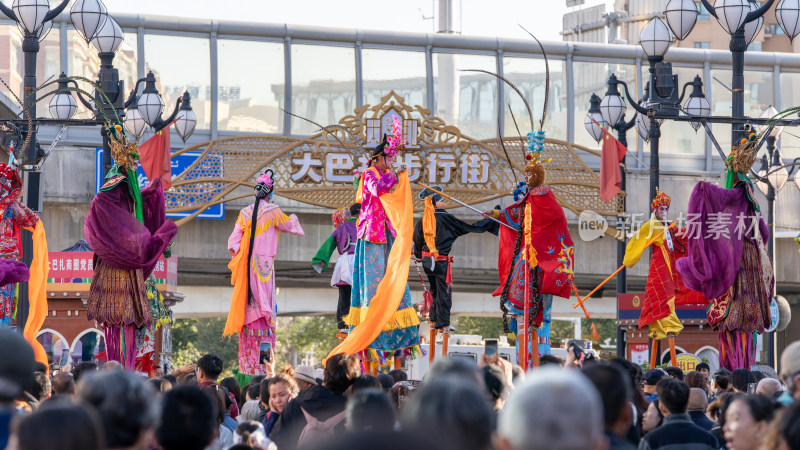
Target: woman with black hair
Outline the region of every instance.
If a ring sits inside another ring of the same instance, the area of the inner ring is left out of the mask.
[[[240,375],[251,375],[265,374],[268,368],[259,361],[260,347],[261,342],[267,342],[274,346],[276,321],[274,261],[280,231],[302,236],[304,232],[294,214],[288,216],[282,212],[278,205],[270,202],[274,186],[274,172],[268,169],[257,180],[255,187],[255,202],[241,210],[232,233],[228,241],[228,249],[233,257],[228,266],[232,272],[232,282],[234,289],[229,313],[223,336],[239,333],[239,361],[238,370]]]

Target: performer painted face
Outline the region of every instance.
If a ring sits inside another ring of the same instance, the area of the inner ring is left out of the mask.
[[[669,206],[664,205],[666,206],[659,206],[655,211],[657,219],[664,221],[667,220],[669,211]]]

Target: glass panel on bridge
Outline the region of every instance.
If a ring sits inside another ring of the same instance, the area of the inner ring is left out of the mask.
[[[191,96],[191,104],[197,120],[196,129],[210,129],[211,91],[210,58],[209,39],[200,38],[146,34],[144,43],[146,58],[145,72],[152,70],[157,79],[156,86],[161,94],[165,103],[164,112],[162,117],[166,119],[172,112],[179,97],[187,90]]]
[[[443,119],[446,124],[458,127],[464,135],[480,139],[497,137],[497,80],[494,76],[473,72],[460,72],[465,69],[481,69],[493,72],[497,71],[496,58],[492,55],[475,55],[436,53],[433,57],[434,96],[435,102],[433,113]]]
[[[114,67],[118,68],[119,72],[119,79],[124,81],[125,95],[126,101],[129,94],[134,87],[136,82],[139,78],[138,73],[138,48],[137,41],[139,36],[135,33],[124,33],[124,39],[115,56],[113,62]]]
[[[426,71],[425,52],[375,49],[362,49],[363,104],[375,105],[380,103],[381,98],[393,90],[410,105],[421,105],[431,109],[427,102]]]
[[[546,72],[544,59],[517,57],[503,57],[503,75],[523,92],[532,110],[536,127],[541,118],[544,101]],[[549,59],[550,73],[550,87],[547,117],[544,128],[548,138],[566,140],[569,109],[567,103],[567,85],[565,65],[564,61]],[[508,108],[509,103],[513,111],[523,137],[529,126],[524,104],[518,95],[507,86],[504,90],[504,136],[517,136],[517,131]]]
[[[100,62],[97,51],[93,46],[87,45],[78,32],[70,27],[67,32],[68,40],[67,44],[68,66],[66,69],[66,73],[71,76],[78,76],[86,78],[90,80],[96,80],[100,66]],[[76,114],[72,117],[75,119],[90,119],[94,117],[94,113],[82,105],[76,98],[76,102],[78,102],[78,108]],[[90,95],[86,96],[90,98],[95,91],[94,86],[87,82],[83,81],[77,81],[78,86]],[[51,30],[51,34],[57,33],[57,30]]]
[[[593,92],[602,99],[607,89],[607,81],[612,72],[621,81],[625,81],[631,92],[631,96],[636,98],[638,94],[636,66],[632,64],[610,63],[574,61],[573,65],[574,87],[574,99],[573,112],[575,119],[575,134],[573,142],[590,148],[599,148],[599,145],[584,128],[583,123],[590,106],[590,99]],[[633,127],[627,135],[630,150],[635,149],[636,131]],[[628,104],[625,119],[630,120],[635,112]],[[624,88],[620,86],[621,93],[624,97]],[[626,106],[629,102],[625,98]]]
[[[780,73],[780,106],[779,110],[788,108],[796,105],[800,105],[800,73]],[[791,159],[800,157],[800,132],[790,127],[785,127],[778,140],[778,145],[781,152],[781,156],[785,159]],[[756,163],[756,169],[760,167],[760,163]],[[796,168],[794,172],[798,172],[800,168]]]
[[[344,116],[352,113],[356,106],[356,96],[355,51],[353,47],[340,47],[300,44],[291,44],[292,70],[292,112],[312,120],[324,126],[336,123]],[[291,134],[310,135],[318,132],[318,127],[301,119],[291,118]]]
[[[659,143],[659,153],[687,154],[696,155],[705,155],[706,132],[702,126],[696,131],[691,127],[690,122],[666,120],[661,125],[661,139]],[[681,90],[686,83],[693,81],[695,76],[699,75],[703,79],[703,67],[682,67],[673,65],[673,74],[678,75],[678,83]],[[719,140],[724,130],[730,128],[719,125],[714,136]],[[691,85],[687,90],[683,103],[684,105],[692,91]],[[649,153],[649,146],[645,144],[644,151]],[[649,75],[649,71],[645,71],[645,75]],[[728,142],[731,136],[728,132]],[[717,154],[715,149],[712,154]],[[704,93],[706,86],[704,84]]]
[[[283,114],[279,109],[283,107],[284,95],[284,43],[219,39],[218,44],[218,130],[252,133],[283,133]],[[247,61],[247,70],[242,70],[242,61]]]

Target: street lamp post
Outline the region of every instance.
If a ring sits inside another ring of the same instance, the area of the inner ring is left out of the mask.
[[[114,19],[108,16],[107,11],[101,0],[76,0],[70,13],[73,24],[86,41],[96,47],[101,64],[92,103],[76,91],[82,104],[94,113],[94,120],[72,120],[78,107],[70,91],[78,87],[76,81],[62,73],[57,82],[59,86],[49,104],[54,119],[38,119],[36,111],[36,66],[40,40],[52,25],[51,21],[65,9],[70,0],[64,0],[51,11],[48,0],[14,0],[11,9],[0,1],[0,11],[20,25],[24,36],[22,46],[24,54],[24,89],[23,100],[24,121],[13,119],[10,133],[14,134],[12,141],[19,143],[27,138],[30,142],[25,155],[15,155],[15,162],[28,174],[24,178],[26,185],[26,206],[40,214],[42,192],[40,167],[46,155],[38,144],[36,135],[39,124],[44,122],[66,125],[104,125],[110,112],[117,118],[126,117],[125,108],[129,108],[130,122],[127,118],[125,124],[128,131],[133,127],[137,133],[131,133],[139,140],[144,130],[144,122],[157,130],[169,125],[179,112],[183,111],[178,129],[179,135],[185,141],[194,130],[196,119],[191,109],[188,91],[179,99],[169,120],[165,122],[160,119],[161,110],[149,120],[141,114],[144,96],[150,102],[162,101],[155,87],[155,77],[151,74],[137,82],[147,81],[147,87],[139,99],[135,88],[128,100],[124,102],[124,82],[119,80],[119,72],[112,64],[115,54],[124,39],[122,29]],[[27,282],[20,285],[17,315],[17,322],[20,333],[24,328],[28,314]],[[32,234],[22,229],[22,245],[23,261],[30,266],[33,251]],[[105,127],[101,127],[104,154],[103,163],[103,174],[107,173],[112,164],[109,139]],[[153,108],[143,108],[152,113]],[[75,88],[67,88],[72,83]]]

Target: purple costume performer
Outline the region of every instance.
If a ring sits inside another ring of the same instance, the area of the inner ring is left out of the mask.
[[[144,282],[151,274],[159,258],[177,234],[177,226],[165,216],[164,196],[160,178],[154,179],[139,195],[136,175],[124,166],[115,166],[108,174],[106,182],[93,200],[84,227],[85,238],[94,252],[94,271],[90,289],[87,310],[87,318],[96,320],[103,328],[106,341],[108,360],[119,360],[127,370],[134,370],[137,355],[136,340],[136,328],[151,326],[152,314]]]
[[[690,220],[687,224],[688,242],[688,256],[677,261],[677,269],[690,289],[702,292],[706,298],[713,299],[707,310],[709,324],[719,333],[720,366],[730,370],[741,368],[749,369],[755,362],[753,333],[762,333],[770,324],[769,305],[773,289],[774,280],[771,263],[765,245],[769,230],[761,216],[749,181],[741,180],[728,190],[706,182],[698,182],[690,198],[688,210]]]
[[[326,240],[312,259],[312,267],[318,273],[325,271],[335,248],[338,252],[339,256],[334,267],[330,285],[337,288],[339,292],[337,311],[337,325],[340,330],[347,331],[347,326],[342,318],[349,314],[353,279],[357,230],[356,223],[360,210],[360,204],[356,203],[347,210],[336,211],[333,216],[335,230]]]

